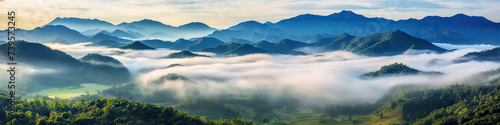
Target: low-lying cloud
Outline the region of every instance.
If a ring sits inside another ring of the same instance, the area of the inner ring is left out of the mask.
[[[232,94],[262,94],[271,97],[294,97],[309,101],[348,102],[374,102],[392,87],[400,85],[409,85],[440,86],[458,83],[474,74],[500,67],[500,63],[474,61],[463,63],[453,63],[452,61],[465,54],[472,51],[477,51],[481,49],[462,49],[443,54],[427,53],[415,55],[400,55],[394,56],[372,57],[357,55],[350,52],[338,51],[302,56],[256,54],[236,57],[216,58],[201,57],[177,59],[160,58],[176,51],[164,49],[143,51],[124,50],[105,48],[80,47],[70,45],[66,46],[50,46],[55,49],[66,48],[62,50],[75,57],[83,56],[82,52],[91,52],[107,54],[121,61],[136,77],[136,81],[146,90],[160,91],[169,89],[174,90],[181,96],[188,96],[191,92],[196,91],[203,95]],[[392,76],[369,79],[360,77],[362,74],[378,70],[382,66],[387,65],[398,62],[423,71],[437,71],[445,74],[438,76],[421,75],[399,76]],[[192,81],[167,81],[161,84],[154,84],[150,82],[170,73],[174,73],[188,77]],[[136,73],[143,68],[157,68],[145,73]],[[180,64],[183,66],[164,68],[172,64]],[[113,51],[120,51],[124,53],[109,53]]]

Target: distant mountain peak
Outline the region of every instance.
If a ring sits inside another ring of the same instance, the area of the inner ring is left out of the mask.
[[[128,24],[140,24],[155,25],[166,25],[161,22],[150,19],[143,19],[139,21],[135,21]],[[121,25],[126,24],[128,23],[123,22],[125,23],[119,24]]]
[[[329,17],[346,18],[366,18],[365,16],[357,14],[352,11],[346,10],[342,10],[341,12],[337,13],[335,13],[328,15]]]
[[[200,22],[192,22],[187,24],[185,24],[178,27],[182,27],[197,28],[212,28],[204,23]]]
[[[451,17],[471,17],[462,13],[458,13],[460,14],[457,14]]]
[[[343,33],[338,36],[349,36],[356,37],[347,33]]]
[[[392,30],[389,34],[388,32],[388,35],[397,36],[412,37],[411,35],[407,34],[407,33],[402,31],[398,29],[397,29],[393,31]]]
[[[252,20],[248,21],[246,21],[239,24],[262,24],[262,23]]]
[[[338,14],[355,14],[353,11],[347,10],[343,10]],[[357,15],[357,14],[356,13],[356,15]]]

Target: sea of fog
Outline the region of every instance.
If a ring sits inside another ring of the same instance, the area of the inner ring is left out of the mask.
[[[233,57],[218,57],[210,53],[200,53],[216,57],[202,57],[178,59],[162,58],[171,53],[179,51],[164,49],[137,51],[100,47],[85,47],[86,43],[68,45],[58,44],[44,44],[54,49],[61,50],[76,58],[80,58],[88,53],[98,53],[113,57],[122,62],[131,72],[142,88],[151,91],[160,91],[168,89],[175,90],[180,96],[187,95],[187,92],[196,91],[206,95],[254,93],[265,94],[270,97],[295,97],[308,101],[355,102],[374,102],[394,86],[403,85],[421,85],[435,87],[459,83],[466,78],[474,74],[500,67],[500,63],[471,61],[464,63],[452,63],[455,59],[469,52],[491,49],[496,46],[486,45],[474,45],[470,46],[445,44],[435,44],[446,49],[459,49],[455,51],[441,54],[425,53],[414,55],[405,55],[374,57],[363,56],[348,52],[341,51],[327,52],[316,52],[312,49],[308,49],[310,54],[305,56],[277,55],[256,54]],[[397,62],[422,71],[435,71],[444,73],[444,75],[428,75],[392,76],[376,78],[365,78],[360,76],[365,73],[375,71],[382,66],[391,64]],[[170,81],[160,84],[154,84],[150,82],[170,73],[174,73],[188,77],[192,81]],[[40,70],[50,71],[50,69],[32,69],[31,73],[44,73]],[[154,69],[144,73],[138,73],[138,71],[145,68]],[[183,66],[164,68],[172,64],[180,64]]]

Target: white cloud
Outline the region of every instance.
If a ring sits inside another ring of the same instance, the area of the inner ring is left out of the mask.
[[[334,102],[349,102],[356,101],[373,102],[381,96],[392,87],[399,85],[415,85],[440,86],[459,83],[464,79],[476,73],[493,69],[500,68],[500,63],[482,62],[453,63],[452,61],[469,52],[479,49],[464,49],[442,54],[428,53],[430,54],[388,56],[380,57],[371,57],[361,56],[348,52],[339,51],[323,53],[316,53],[324,56],[309,55],[305,56],[275,55],[258,54],[234,57],[220,58],[212,58],[200,57],[196,58],[174,59],[160,58],[176,51],[163,49],[159,50],[137,51],[128,50],[121,54],[110,55],[121,61],[136,76],[136,80],[148,90],[158,90],[171,89],[175,90],[181,95],[186,95],[192,91],[197,91],[203,94],[230,94],[234,93],[243,94],[262,93],[272,97],[287,97],[291,96],[300,98],[304,101],[313,101],[324,100]],[[395,62],[399,62],[423,71],[433,71],[444,72],[442,76],[415,75],[411,76],[395,76],[372,79],[360,78],[362,74],[378,70],[381,66],[391,64]],[[107,55],[109,51],[115,51],[117,49],[88,47],[83,47],[83,44],[65,45],[50,44],[51,48],[60,49],[73,56],[80,56],[84,52],[95,52]],[[158,85],[152,85],[148,82],[170,73],[176,73],[187,77],[195,82],[171,81]],[[140,74],[135,73],[144,68],[157,68],[151,72]],[[181,64],[182,66],[164,69],[171,64]]]

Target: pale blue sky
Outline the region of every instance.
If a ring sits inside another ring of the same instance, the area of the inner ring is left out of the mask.
[[[147,2],[143,0],[32,0],[5,0],[0,2],[0,11],[16,10],[18,14],[19,27],[30,29],[43,25],[58,17],[98,18],[115,24],[140,20],[145,18],[159,21],[169,25],[177,26],[191,22],[202,22],[208,25],[219,29],[231,26],[243,21],[254,20],[261,22],[269,21],[274,22],[301,14],[307,13],[321,15],[327,15],[345,10],[350,10],[368,17],[382,17],[395,20],[413,18],[420,19],[428,15],[449,16],[459,13],[463,13],[469,15],[483,16],[495,22],[500,22],[500,0],[148,0]],[[7,14],[1,14],[0,18],[6,19]],[[0,25],[0,29],[5,29],[5,25]],[[0,20],[1,23],[7,20]]]

